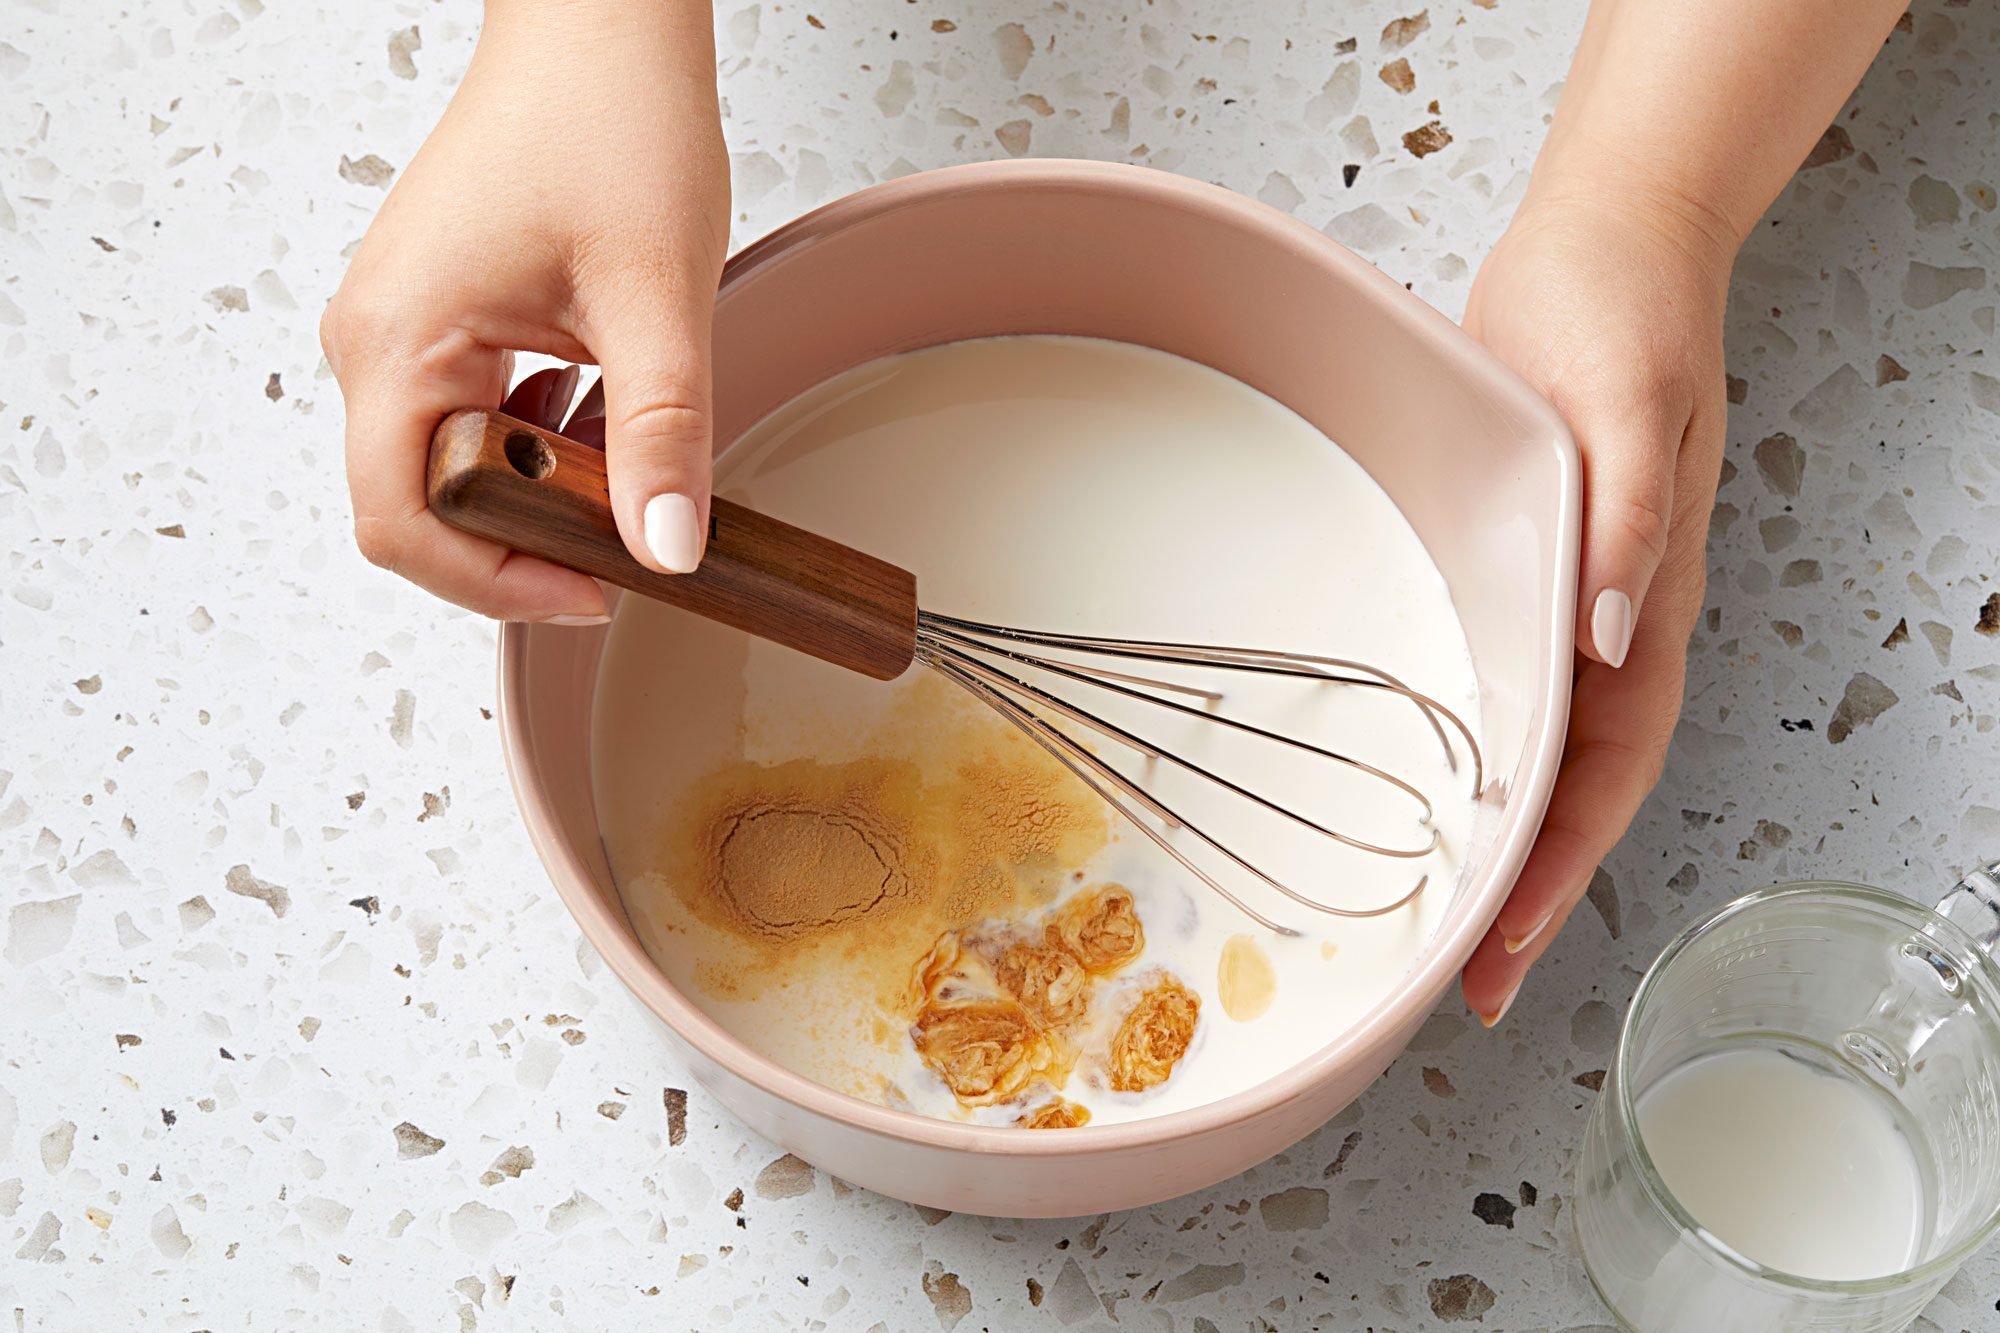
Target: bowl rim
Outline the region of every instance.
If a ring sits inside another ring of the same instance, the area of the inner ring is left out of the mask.
[[[1538,434],[1556,457],[1560,483],[1547,664],[1536,687],[1541,732],[1527,737],[1526,779],[1514,790],[1484,867],[1466,887],[1472,908],[1456,931],[1435,934],[1397,989],[1312,1055],[1251,1087],[1194,1108],[1110,1125],[1088,1125],[1059,1134],[1026,1134],[1008,1126],[960,1124],[884,1107],[826,1087],[777,1063],[736,1038],[674,987],[645,951],[623,915],[598,896],[590,870],[558,827],[520,720],[527,715],[526,648],[543,626],[503,623],[498,638],[498,721],[509,780],[532,842],[555,888],[591,945],[630,992],[708,1062],[795,1108],[866,1134],[941,1149],[1002,1156],[1061,1157],[1155,1148],[1267,1115],[1314,1092],[1431,1008],[1490,927],[1523,865],[1549,800],[1566,731],[1581,522],[1581,460],[1569,429],[1553,406],[1455,324],[1367,261],[1286,213],[1222,187],[1152,168],[1084,160],[1028,159],[973,163],[920,172],[863,189],[808,212],[742,249],[725,265],[717,300],[766,267],[819,240],[945,193],[1080,191],[1121,195],[1140,207],[1166,206],[1208,214],[1334,270],[1357,287],[1375,292],[1384,318],[1402,321],[1414,336],[1466,352],[1483,391],[1543,425]]]

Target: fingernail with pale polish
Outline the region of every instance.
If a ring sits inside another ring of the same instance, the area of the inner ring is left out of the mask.
[[[1552,918],[1546,917],[1521,937],[1503,937],[1503,949],[1509,954],[1519,953],[1535,940],[1547,927]]]
[[[599,626],[609,623],[611,617],[608,613],[597,615],[557,615],[548,617],[543,623],[560,626],[577,627]]]
[[[1631,598],[1624,592],[1614,589],[1605,589],[1599,595],[1592,610],[1591,629],[1593,643],[1599,655],[1614,668],[1622,666],[1630,647],[1634,629],[1634,608]]]
[[[1525,978],[1521,978],[1505,997],[1496,1011],[1490,1015],[1480,1014],[1482,1025],[1489,1029],[1498,1025],[1506,1015],[1518,995]]]
[[[690,497],[669,493],[653,497],[646,505],[643,517],[644,539],[648,550],[663,569],[671,573],[689,573],[697,567],[702,552],[697,509]]]

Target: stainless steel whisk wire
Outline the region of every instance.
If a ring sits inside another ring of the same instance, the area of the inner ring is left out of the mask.
[[[1473,795],[1483,791],[1483,758],[1471,730],[1452,709],[1374,666],[1349,659],[1279,651],[1031,631],[920,611],[916,658],[999,713],[1074,774],[1197,879],[1257,923],[1284,936],[1302,933],[1268,917],[1218,880],[1134,807],[1173,830],[1185,830],[1207,848],[1289,900],[1315,911],[1346,918],[1374,918],[1402,909],[1426,889],[1428,873],[1396,901],[1361,909],[1322,902],[1287,885],[1183,816],[1052,722],[1043,709],[1153,759],[1164,760],[1253,804],[1354,850],[1395,859],[1418,859],[1434,851],[1440,841],[1431,800],[1413,784],[1359,758],[1152,692],[1158,690],[1220,702],[1222,693],[1076,661],[1059,661],[1022,649],[1038,649],[1197,669],[1276,676],[1384,692],[1411,702],[1436,733],[1452,773],[1458,773],[1458,758],[1445,724],[1460,736],[1471,761]],[[1386,847],[1327,826],[1023,679],[996,662],[1038,671],[1302,751],[1388,785],[1416,802],[1431,839],[1420,847]]]

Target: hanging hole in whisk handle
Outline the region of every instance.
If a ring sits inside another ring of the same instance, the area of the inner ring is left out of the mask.
[[[613,514],[605,453],[588,445],[494,411],[464,410],[447,416],[433,435],[427,474],[427,499],[432,513],[449,525],[878,679],[893,679],[909,667],[916,651],[916,580],[909,572],[860,551],[718,497],[710,502],[710,537],[700,567],[688,574],[665,574],[641,564],[628,549]]]
[[[556,460],[553,451],[540,436],[525,430],[514,430],[507,434],[503,443],[504,454],[509,463],[518,474],[531,480],[544,480],[556,470]]]

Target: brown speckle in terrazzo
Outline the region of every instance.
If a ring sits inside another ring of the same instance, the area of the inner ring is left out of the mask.
[[[165,537],[180,539],[185,538],[185,531],[183,525],[177,523],[155,528],[155,534]]]
[[[80,693],[86,695],[94,695],[100,692],[102,685],[101,677],[97,675],[73,681],[74,688]]]
[[[1907,620],[1900,617],[1895,626],[1881,644],[1884,649],[1893,649],[1901,644],[1909,642],[1911,638],[1908,629]]]
[[[956,1273],[946,1271],[936,1261],[930,1261],[921,1279],[922,1289],[931,1302],[940,1328],[948,1330],[953,1328],[971,1311],[972,1303],[971,1293],[964,1285]]]
[[[507,1179],[517,1179],[536,1164],[533,1150],[524,1146],[510,1146],[497,1156],[489,1169],[480,1176],[480,1183],[484,1186],[494,1186]]]
[[[1787,563],[1781,573],[1779,582],[1781,587],[1792,587],[1803,586],[1820,582],[1823,576],[1821,564],[1817,560],[1799,559]]]
[[[1748,380],[1731,375],[1725,374],[1725,394],[1727,403],[1741,405],[1747,402]]]
[[[1601,918],[1611,939],[1618,940],[1621,934],[1621,913],[1619,899],[1614,881],[1608,872],[1600,866],[1594,873],[1586,891],[1586,897]]]
[[[1400,94],[1408,94],[1414,89],[1415,81],[1414,74],[1407,58],[1399,58],[1380,68],[1378,76],[1382,82]]]
[[[358,811],[366,800],[366,792],[355,792],[348,794],[345,798],[345,803],[350,811]]]
[[[1854,154],[1854,145],[1850,136],[1845,128],[1836,124],[1827,129],[1800,165],[1800,171],[1822,166],[1848,158]]]
[[[2000,593],[1994,593],[1987,598],[1980,608],[1974,627],[1976,633],[1989,637],[2000,636]]]
[[[1799,495],[1807,457],[1794,438],[1788,434],[1778,433],[1757,442],[1753,454],[1758,470],[1774,493],[1794,499]]]
[[[341,156],[338,169],[341,178],[352,183],[368,187],[386,189],[394,178],[397,169],[376,154],[368,153],[357,159],[351,159],[345,155]]]
[[[1356,1130],[1348,1133],[1332,1161],[1323,1169],[1322,1178],[1330,1179],[1338,1175],[1342,1171],[1351,1155],[1362,1139],[1362,1131]]]
[[[1770,623],[1772,629],[1788,647],[1797,648],[1803,641],[1803,629],[1793,622],[1782,620],[1774,620]]]
[[[956,31],[958,25],[950,19],[936,19],[931,22],[931,29],[933,33],[943,34]]]
[[[1828,724],[1827,735],[1830,744],[1841,744],[1860,726],[1869,724],[1900,701],[1898,695],[1884,682],[1865,671],[1851,676],[1841,700]]]
[[[1324,1226],[1329,1216],[1329,1195],[1325,1189],[1305,1185],[1264,1196],[1259,1202],[1259,1210],[1266,1230],[1270,1232],[1311,1231]]]
[[[1344,188],[1352,188],[1362,169],[1360,164],[1349,163],[1342,166],[1342,176]]]
[[[912,1204],[913,1209],[926,1226],[934,1227],[952,1216],[951,1210],[937,1208],[926,1205]]]
[[[1456,1096],[1456,1090],[1449,1078],[1443,1071],[1434,1067],[1426,1066],[1421,1068],[1421,1078],[1424,1086],[1432,1095],[1442,1098],[1452,1098]]]
[[[265,903],[275,917],[284,917],[289,908],[291,900],[288,889],[255,877],[246,864],[238,864],[230,868],[225,874],[225,887],[230,893],[259,900]]]
[[[1026,1281],[1026,1288],[1030,1306],[1038,1308],[1043,1303],[1044,1291],[1041,1282],[1030,1276]]]
[[[1518,1185],[1518,1199],[1520,1207],[1534,1207],[1538,1201],[1538,1190],[1532,1183],[1524,1180]]]
[[[280,374],[276,372],[271,372],[268,377],[264,392],[268,400],[276,402],[282,399],[284,395]]]
[[[667,1124],[668,1142],[670,1146],[680,1146],[687,1137],[686,1121],[687,1093],[681,1089],[666,1088],[663,1095]]]
[[[754,1187],[759,1197],[767,1199],[780,1199],[796,1197],[811,1192],[815,1177],[813,1167],[795,1155],[785,1154],[766,1165],[759,1173],[754,1182]]]
[[[1487,1225],[1513,1229],[1516,1204],[1501,1194],[1483,1191],[1475,1197],[1472,1207],[1473,1214]]]
[[[413,25],[390,34],[387,45],[387,57],[390,70],[398,79],[411,80],[416,79],[418,71],[411,56],[422,47],[419,28]]]
[[[239,286],[227,285],[210,290],[204,298],[208,304],[219,312],[246,312],[250,309],[246,291]]]
[[[1003,75],[1010,80],[1018,80],[1034,54],[1034,43],[1020,23],[1007,23],[996,28],[991,35],[991,42]]]
[[[598,1114],[606,1119],[616,1121],[622,1116],[627,1108],[625,1103],[614,1100],[607,1100],[599,1103],[596,1109]]]
[[[1417,158],[1422,158],[1447,146],[1453,141],[1450,133],[1440,120],[1433,120],[1424,125],[1405,133],[1402,137],[1404,148]]]
[[[1384,50],[1397,49],[1408,45],[1430,27],[1430,22],[1427,8],[1411,16],[1394,19],[1383,28],[1381,35],[1381,45]]]
[[[116,1034],[115,1041],[118,1049],[122,1051],[131,1047],[135,1047],[142,1044],[143,1040],[140,1036],[132,1034]]]
[[[426,1133],[409,1121],[398,1123],[392,1130],[397,1146],[398,1159],[414,1159],[432,1156],[445,1146],[445,1140]]]
[[[724,1207],[733,1212],[740,1212],[745,1198],[744,1191],[738,1187],[733,1189],[723,1200]]]
[[[1496,1296],[1488,1284],[1469,1274],[1458,1274],[1451,1277],[1431,1280],[1426,1288],[1429,1305],[1434,1316],[1446,1322],[1483,1322],[1482,1316],[1493,1308]]]
[[[369,895],[364,897],[351,900],[349,906],[359,909],[367,916],[372,918],[380,913],[380,901],[375,895]]]
[[[1016,119],[999,126],[994,132],[994,139],[1012,156],[1019,157],[1028,153],[1032,139],[1032,123],[1025,119]]]
[[[1876,365],[1876,383],[1877,387],[1909,379],[1909,372],[1892,357],[1885,353],[1879,356]]]

